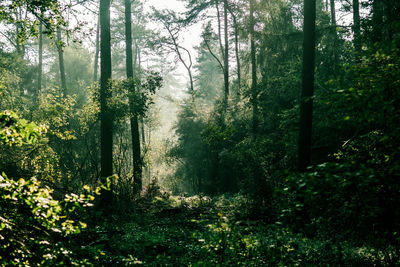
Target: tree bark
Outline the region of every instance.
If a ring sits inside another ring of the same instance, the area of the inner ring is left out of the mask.
[[[251,72],[252,82],[251,87],[252,97],[251,97],[253,112],[253,121],[252,119],[253,125],[252,124],[253,129],[253,137],[257,137],[258,119],[258,93],[257,84],[256,61],[256,50],[255,52],[254,29],[255,24],[254,17],[254,0],[250,0],[250,30],[249,28],[250,36],[250,40],[251,68]]]
[[[224,0],[224,37],[225,45],[224,50],[225,48],[224,57],[224,89],[225,87],[224,93],[225,97],[224,102],[225,100],[225,105],[227,106],[229,94],[229,47],[228,28],[228,20],[227,16],[228,4],[227,0]]]
[[[219,5],[219,0],[215,0],[216,9],[217,13],[218,35],[219,44],[220,48],[220,54],[221,52],[222,61],[224,58],[224,49],[222,41],[221,24],[220,14]]]
[[[18,54],[23,58],[24,58],[25,54],[25,46],[22,42],[21,44],[19,36],[22,30],[21,21],[23,20],[22,16],[22,12],[21,8],[18,8],[18,10],[16,12],[17,21],[15,25],[16,27],[16,49]]]
[[[360,25],[359,3],[359,0],[353,0],[353,23],[354,41],[354,45],[357,58],[359,56],[360,56],[361,51],[361,47],[360,32],[361,32]]]
[[[373,0],[372,5],[372,35],[371,37],[373,45],[377,42],[381,42],[385,37],[385,35],[383,31],[384,17],[384,4],[382,0]]]
[[[129,100],[130,111],[132,114],[130,120],[132,141],[133,163],[134,189],[135,193],[140,193],[142,189],[142,165],[140,149],[140,142],[138,122],[138,117],[135,113],[134,106],[134,101],[133,94],[135,94],[135,86],[132,81],[132,95],[130,95]],[[128,79],[132,79],[134,77],[133,68],[132,36],[131,21],[131,0],[125,0],[125,26],[126,48],[126,74]]]
[[[304,23],[303,30],[304,34],[303,47],[302,81],[301,105],[300,108],[300,126],[298,148],[298,165],[300,171],[305,171],[307,167],[311,164],[312,127],[312,120],[314,85],[315,52],[315,28],[316,6],[316,0],[304,0]]]
[[[63,52],[62,38],[61,34],[61,30],[58,26],[57,31],[57,46],[59,62],[60,77],[62,93],[65,96],[67,93],[67,89],[66,80],[64,63]]]
[[[333,51],[333,72],[335,76],[337,74],[338,60],[338,55],[337,44],[338,44],[336,28],[337,23],[336,22],[335,2],[335,0],[330,0],[331,21],[332,32],[333,40],[332,53]]]
[[[234,27],[235,46],[235,54],[237,66],[237,73],[238,85],[240,91],[241,83],[241,68],[240,61],[239,48],[238,27],[236,15],[229,9],[230,11],[230,13],[233,19]]]
[[[37,88],[34,94],[34,102],[35,106],[38,106],[39,102],[39,96],[41,91],[42,85],[42,74],[43,54],[43,24],[44,23],[40,22],[39,27],[39,47],[38,51],[39,55],[38,64],[38,73]]]
[[[111,93],[110,82],[112,74],[111,59],[111,47],[110,24],[110,0],[100,0],[100,30],[101,34],[100,43],[101,54],[100,71],[100,102],[101,144],[101,175],[104,181],[105,178],[111,176],[113,172],[112,156],[113,138],[113,116],[106,102],[111,98]],[[107,195],[104,200],[111,196]]]
[[[218,36],[221,53],[223,61],[223,65],[224,85],[224,101],[223,99],[224,110],[226,110],[228,104],[229,90],[229,64],[228,55],[229,51],[228,28],[228,24],[227,15],[228,5],[227,0],[224,0],[224,9],[223,7],[224,15],[224,46],[222,42],[221,23],[219,5],[219,1],[217,0],[215,2],[217,12],[218,32]]]

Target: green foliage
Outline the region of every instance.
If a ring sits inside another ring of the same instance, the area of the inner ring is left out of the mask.
[[[2,1],[0,4],[0,22],[10,23],[14,23],[18,26],[17,33],[17,42],[24,43],[28,37],[33,36],[38,34],[38,29],[39,19],[43,22],[47,29],[47,33],[51,36],[54,35],[56,27],[67,24],[66,23],[61,13],[64,6],[61,5],[59,1],[47,0],[30,1],[26,0],[22,0],[18,1]],[[22,9],[26,10],[25,16],[22,16]]]
[[[110,229],[99,231],[98,242],[103,244],[105,255],[99,258],[98,264],[109,265],[130,265],[134,264],[146,266],[163,265],[204,266],[300,266],[309,265],[328,266],[337,265],[360,266],[383,266],[391,262],[386,257],[395,251],[393,247],[382,250],[348,241],[337,242],[333,239],[321,239],[308,237],[300,233],[296,233],[277,224],[267,224],[262,220],[252,220],[247,217],[240,219],[235,218],[232,211],[237,209],[239,213],[249,213],[246,203],[246,198],[242,195],[220,197],[215,199],[203,201],[204,197],[196,196],[190,198],[164,195],[163,197],[156,197],[151,201],[146,198],[135,203],[135,211],[118,219],[108,219],[102,229]],[[159,195],[158,188],[154,186],[149,192],[150,195]],[[194,204],[199,200],[200,205]]]
[[[337,155],[340,162],[325,163],[314,167],[304,174],[289,175],[286,181],[287,187],[278,192],[290,199],[289,204],[282,211],[282,219],[298,231],[302,231],[312,236],[318,233],[323,235],[368,242],[378,247],[389,245],[398,246],[399,239],[398,234],[400,227],[400,215],[396,208],[400,204],[397,196],[400,186],[398,179],[399,175],[400,162],[398,156],[398,150],[391,147],[396,139],[391,139],[378,132],[372,132],[353,140],[349,141]]]
[[[29,123],[25,120],[18,117],[18,115],[13,112],[9,111],[5,111],[0,113],[0,146],[21,146],[25,144],[31,145],[37,142],[38,138],[42,133],[46,131],[46,127],[42,126],[37,126],[33,123]]]
[[[73,258],[70,251],[62,241],[56,241],[61,238],[78,233],[86,226],[83,222],[76,222],[71,219],[72,210],[82,205],[88,205],[86,197],[66,196],[65,202],[60,202],[52,198],[51,193],[53,191],[48,188],[41,188],[39,182],[34,178],[28,180],[20,179],[17,181],[7,178],[4,174],[0,176],[1,198],[1,219],[0,231],[2,263],[6,265],[13,263],[24,265],[30,265],[34,266],[55,264],[59,265],[64,264],[78,264]]]
[[[0,49],[0,110],[12,110],[23,116],[29,114],[30,110],[33,105],[35,85],[36,73],[36,68],[26,60],[21,57],[18,53],[8,53]]]
[[[152,97],[155,93],[162,85],[163,80],[159,73],[155,72],[149,72],[144,74],[144,78],[133,78],[122,80],[113,80],[112,88],[114,95],[108,104],[116,116],[115,119],[121,119],[135,115],[138,116],[144,116],[153,102]],[[129,103],[133,103],[131,107]]]
[[[3,173],[0,177],[0,261],[2,266],[16,265],[21,266],[91,266],[89,259],[97,257],[97,249],[84,249],[86,256],[76,257],[77,251],[82,251],[82,247],[75,241],[75,236],[87,227],[83,219],[87,219],[88,207],[92,206],[95,194],[99,194],[100,188],[92,190],[88,185],[83,186],[83,193],[78,195],[73,193],[64,195],[61,201],[53,198],[53,189],[42,185],[35,177],[25,179],[21,178],[17,180],[8,177]],[[18,118],[16,114],[9,112],[2,112],[0,125],[2,140],[7,140],[1,146],[9,146],[15,151],[19,147],[35,145],[38,141],[43,129],[34,124]],[[101,187],[109,190],[109,184]]]

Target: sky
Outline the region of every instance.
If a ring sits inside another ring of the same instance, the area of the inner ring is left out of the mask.
[[[166,8],[174,10],[178,12],[184,11],[185,9],[184,5],[181,1],[175,0],[148,0],[147,2],[146,0],[146,5],[155,7],[158,9],[164,9]]]

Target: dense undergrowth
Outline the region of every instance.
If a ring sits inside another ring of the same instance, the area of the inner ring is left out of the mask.
[[[141,265],[146,266],[303,266],[307,265],[330,266],[394,266],[399,263],[398,255],[396,249],[390,246],[377,247],[367,242],[361,242],[347,238],[317,235],[313,237],[298,232],[279,222],[268,223],[268,218],[257,217],[251,218],[250,201],[241,195],[225,195],[212,199],[202,196],[186,197],[153,191],[151,196],[145,195],[137,201],[130,211],[118,212],[97,224],[92,230],[88,229],[81,237],[97,251],[102,251],[96,263],[105,266]]]
[[[71,193],[64,195],[39,182],[36,178],[14,179],[2,174],[0,181],[0,254],[2,266],[127,266],[132,265],[155,266],[302,266],[307,265],[330,266],[396,266],[400,264],[398,212],[394,207],[398,206],[396,177],[399,165],[396,151],[388,155],[395,140],[377,132],[352,141],[337,155],[338,161],[314,166],[304,173],[286,173],[284,186],[276,187],[273,193],[275,202],[267,204],[251,195],[239,194],[224,194],[210,198],[204,195],[184,196],[175,195],[161,189],[154,180],[139,197],[127,198],[115,192],[112,202],[105,207],[101,207],[101,189],[110,189],[111,180],[97,188],[85,185],[78,194]],[[0,142],[10,148],[31,146],[39,140],[41,128],[20,118],[14,114],[5,112],[0,114],[3,129],[0,133]],[[370,150],[371,144],[375,147],[373,154],[361,153]]]
[[[144,194],[129,204],[102,211],[92,207],[90,203],[93,198],[90,194],[78,196],[71,194],[62,201],[53,200],[51,190],[40,188],[40,184],[35,180],[29,181],[20,180],[16,182],[4,176],[1,180],[2,203],[1,244],[1,266],[64,266],[68,265],[81,266],[130,266],[134,265],[151,266],[303,266],[307,265],[330,266],[395,266],[400,263],[398,248],[389,243],[377,243],[370,239],[363,240],[355,238],[345,231],[334,233],[316,228],[316,233],[310,233],[285,220],[275,221],[267,217],[268,212],[254,206],[255,202],[241,194],[219,196],[214,198],[198,195],[189,197],[173,195],[160,189],[156,183],[150,184]],[[299,208],[298,202],[293,208]]]

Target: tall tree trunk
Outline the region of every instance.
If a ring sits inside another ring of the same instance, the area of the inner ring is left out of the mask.
[[[221,24],[220,14],[219,5],[219,0],[215,0],[216,9],[217,13],[217,18],[218,36],[219,44],[220,48],[220,52],[223,60],[224,58],[224,49],[222,41]]]
[[[63,95],[65,96],[67,93],[66,79],[65,72],[64,62],[63,53],[63,49],[61,33],[61,29],[59,28],[57,28],[57,46],[59,61],[60,79],[61,83],[61,87]]]
[[[100,15],[98,15],[97,29],[96,32],[96,48],[94,62],[94,67],[93,80],[95,83],[98,79],[98,62],[99,58],[100,42]]]
[[[383,32],[384,24],[384,4],[382,0],[373,0],[372,5],[372,35],[371,37],[373,45],[377,42],[381,42],[385,37],[384,30]]]
[[[250,0],[250,30],[249,28],[250,36],[250,41],[251,67],[251,71],[252,83],[251,87],[252,95],[251,99],[252,103],[253,113],[253,137],[256,137],[257,133],[258,123],[258,95],[257,84],[256,61],[256,50],[255,52],[254,29],[255,24],[254,17],[254,0]]]
[[[304,23],[303,30],[304,34],[303,47],[302,81],[301,105],[300,108],[300,125],[298,149],[298,156],[299,170],[304,172],[311,163],[312,128],[312,114],[313,110],[312,106],[313,102],[314,86],[315,51],[315,28],[316,6],[316,0],[304,0]]]
[[[34,94],[34,102],[35,106],[38,106],[39,102],[39,96],[41,91],[42,85],[42,73],[43,53],[43,25],[42,21],[40,21],[39,28],[39,47],[38,52],[39,54],[38,70],[37,87]]]
[[[224,109],[226,110],[228,102],[229,90],[229,68],[228,63],[229,65],[228,55],[229,51],[228,40],[228,30],[227,13],[228,7],[227,0],[224,0],[224,32],[225,36],[224,41],[225,45],[224,46],[222,42],[221,23],[219,5],[219,0],[216,0],[215,3],[217,12],[218,32],[218,36],[221,53],[223,61],[224,86],[224,103],[223,101]]]
[[[22,10],[23,9],[19,8],[18,9],[16,12],[17,21],[15,25],[16,27],[16,41],[15,39],[17,53],[23,58],[24,58],[25,52],[25,48],[24,44],[20,41],[20,34],[22,30],[22,25],[21,27],[22,22],[20,21],[24,20],[22,18]]]
[[[241,88],[241,67],[239,51],[238,31],[238,28],[237,23],[235,18],[235,51],[237,66],[237,77],[238,81],[239,89]]]
[[[224,35],[225,45],[224,50],[225,48],[224,57],[224,85],[225,91],[224,89],[225,99],[225,105],[227,106],[229,94],[229,47],[228,28],[228,18],[227,14],[228,6],[228,1],[224,0]]]
[[[15,25],[15,40],[16,50],[18,55],[21,55],[22,51],[21,53],[21,46],[19,38],[19,34],[20,30],[19,22],[16,22]]]
[[[353,0],[353,23],[354,41],[354,45],[357,58],[359,55],[360,57],[361,50],[361,46],[360,31],[361,33],[360,24],[359,4],[359,0]]]
[[[111,47],[110,24],[110,0],[100,0],[100,35],[101,33],[100,42],[101,55],[100,70],[100,101],[101,145],[101,175],[103,179],[112,175],[113,171],[112,146],[113,148],[113,116],[107,104],[108,101],[111,97],[111,92],[110,81],[112,73],[111,60]],[[111,199],[111,195],[107,193],[103,200],[106,201]]]
[[[140,193],[142,189],[142,165],[140,149],[140,142],[138,122],[138,117],[135,113],[134,106],[134,99],[133,95],[130,95],[129,100],[130,111],[132,114],[130,120],[132,141],[133,163],[134,186],[134,190],[136,193]],[[128,79],[134,77],[133,68],[132,38],[131,21],[131,0],[125,0],[125,26],[126,48],[126,74]],[[135,87],[132,81],[132,94],[135,94]]]
[[[14,12],[17,19],[17,20],[15,24],[15,45],[17,54],[19,55],[22,60],[24,57],[25,52],[25,48],[23,44],[20,39],[20,36],[22,29],[21,23],[22,19],[22,13],[21,8],[18,8],[18,10]],[[18,85],[20,93],[21,96],[25,95],[26,92],[24,84],[23,79],[21,79]]]
[[[229,9],[231,15],[233,19],[234,27],[235,48],[235,54],[237,66],[237,72],[238,86],[240,90],[241,84],[241,67],[240,63],[239,46],[239,41],[238,32],[239,32],[236,15]]]
[[[331,21],[332,33],[333,40],[332,44],[333,62],[333,72],[335,76],[337,74],[338,60],[338,50],[337,48],[338,42],[337,38],[338,40],[336,29],[336,19],[335,4],[335,0],[330,0]]]

